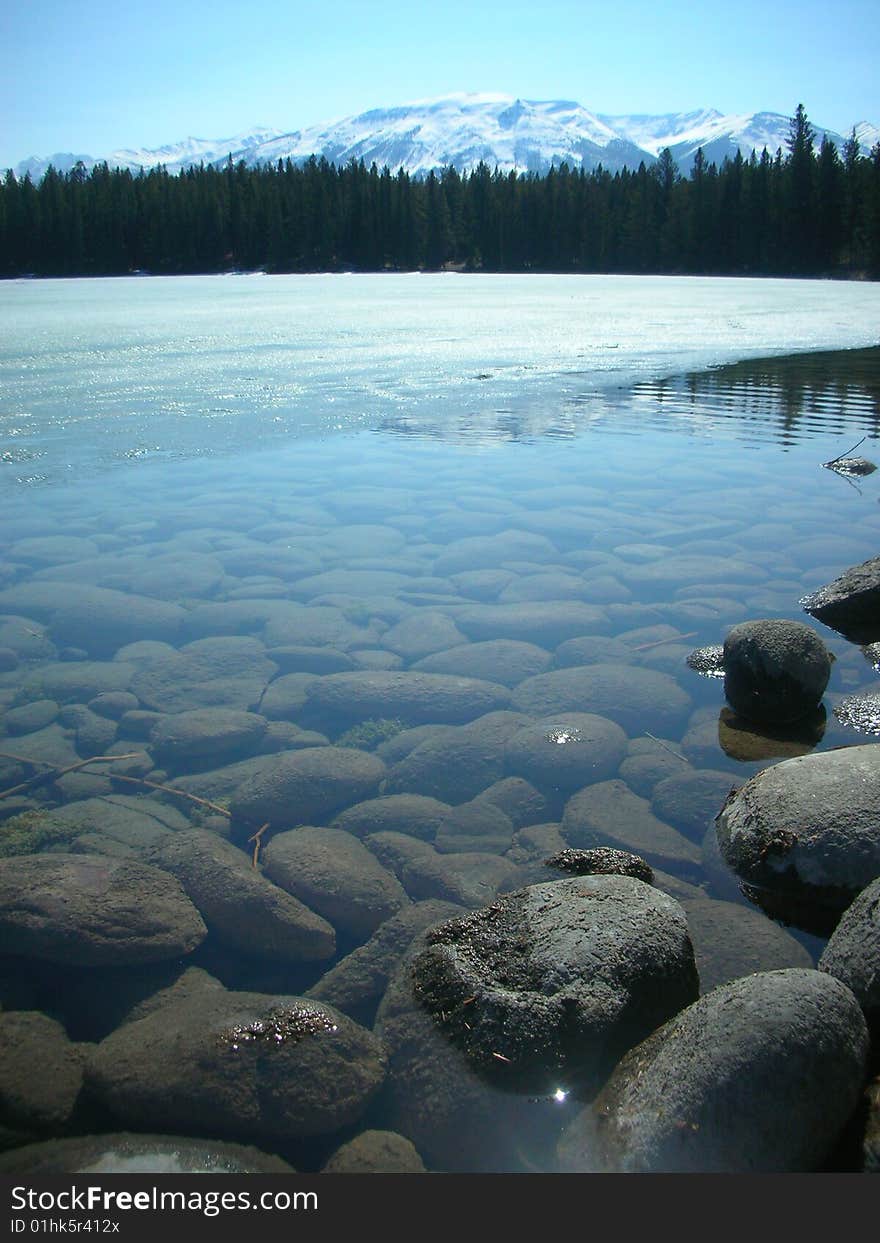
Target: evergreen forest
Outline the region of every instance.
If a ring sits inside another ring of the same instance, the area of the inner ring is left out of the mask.
[[[261,269],[271,272],[430,270],[585,273],[666,273],[803,276],[880,277],[880,144],[863,152],[854,133],[839,149],[827,138],[819,144],[802,105],[791,120],[787,149],[707,163],[700,149],[687,176],[681,175],[667,148],[654,164],[620,172],[576,170],[564,163],[541,175],[494,171],[484,164],[463,175],[450,167],[422,178],[352,161],[341,168],[315,157],[302,164],[199,166],[171,175],[163,168],[134,173],[102,164],[61,173],[50,167],[37,184],[8,172],[0,184],[0,277],[207,273]]]

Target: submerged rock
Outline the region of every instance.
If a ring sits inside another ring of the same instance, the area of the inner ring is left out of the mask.
[[[843,911],[865,887],[880,874],[880,747],[865,745],[793,758],[759,772],[729,798],[717,819],[718,842],[725,861],[749,887],[749,896],[775,917],[786,919],[810,931],[830,933]]]
[[[819,970],[827,972],[848,986],[859,1001],[870,1027],[876,1032],[880,1031],[880,879],[876,879],[864,889],[845,912],[830,939],[819,961]]]
[[[733,627],[725,638],[723,656],[725,697],[736,712],[752,720],[783,723],[799,720],[818,707],[828,683],[832,658],[819,636],[806,625],[781,619],[745,622]]]
[[[871,643],[880,639],[880,555],[850,568],[833,581],[801,599],[800,603],[807,612],[854,642]]]
[[[413,961],[413,991],[443,1031],[483,1075],[520,1090],[546,1092],[563,1084],[588,1089],[599,1085],[625,1050],[697,996],[698,980],[684,913],[676,901],[632,877],[603,875],[540,884],[503,896],[490,906],[428,932],[426,948]]]
[[[283,1160],[252,1147],[218,1141],[171,1136],[142,1135],[121,1132],[48,1141],[17,1148],[0,1156],[0,1173],[44,1176],[65,1173],[112,1174],[291,1174],[297,1172]]]
[[[322,1168],[321,1173],[328,1174],[422,1174],[427,1172],[422,1160],[413,1144],[403,1136],[389,1131],[368,1130],[362,1133],[339,1148]]]
[[[563,1168],[570,1172],[807,1172],[819,1169],[859,1102],[869,1045],[865,1021],[850,989],[816,970],[795,968],[752,975],[717,988],[690,1006],[625,1056],[599,1095],[562,1137],[560,1152]]]
[[[88,966],[115,965],[155,962],[191,953],[206,936],[205,924],[177,880],[164,871],[126,858],[113,858],[103,855],[44,854],[0,859],[0,926],[5,952],[57,963]]]
[[[83,1083],[83,1050],[69,1040],[62,1025],[41,1012],[16,1011],[0,1014],[0,1114],[5,1125],[20,1127],[26,1131],[59,1130],[69,1121]]]
[[[358,1121],[386,1075],[383,1047],[371,1033],[326,1004],[299,997],[223,991],[204,993],[166,1006],[144,1018],[118,1028],[94,1049],[87,1068],[88,1089],[111,1114],[143,1129],[200,1130],[207,1136],[245,1137],[262,1142],[327,1134]]]

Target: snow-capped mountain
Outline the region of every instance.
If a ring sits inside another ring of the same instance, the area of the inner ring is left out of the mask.
[[[600,164],[611,172],[653,162],[667,146],[683,172],[689,171],[697,148],[702,148],[707,161],[719,162],[740,150],[747,159],[753,151],[785,149],[790,118],[770,112],[726,116],[712,109],[665,115],[608,115],[593,113],[574,101],[531,101],[498,94],[458,94],[390,108],[376,109],[326,124],[290,132],[258,127],[227,139],[209,140],[190,138],[158,149],[117,151],[101,157],[58,153],[46,159],[31,158],[16,166],[15,175],[39,178],[50,163],[59,171],[67,171],[80,161],[87,169],[103,159],[112,167],[149,169],[162,165],[172,172],[200,163],[221,165],[230,157],[253,165],[287,159],[300,163],[313,155],[339,165],[354,160],[420,175],[452,165],[461,172],[473,170],[480,162],[503,171],[542,172],[565,161],[572,167],[592,170]],[[880,139],[880,128],[864,121],[855,128],[864,153]],[[815,125],[817,144],[826,133],[840,148],[844,137]]]

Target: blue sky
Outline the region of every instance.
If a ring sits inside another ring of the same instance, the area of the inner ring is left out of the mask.
[[[0,6],[0,168],[26,157],[64,151],[101,155],[121,146],[154,147],[189,136],[226,137],[259,123],[290,130],[364,110],[457,91],[497,91],[532,99],[570,98],[597,112],[668,112],[711,106],[726,112],[775,111],[790,115],[801,101],[813,122],[845,133],[860,119],[880,123],[880,78],[875,50],[878,0],[742,0],[696,5],[693,0],[431,0],[325,0],[321,3],[267,0],[6,0]]]

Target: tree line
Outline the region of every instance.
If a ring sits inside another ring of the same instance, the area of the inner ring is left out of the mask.
[[[0,185],[0,276],[81,276],[131,273],[181,274],[263,269],[272,272],[431,270],[450,268],[502,272],[649,273],[864,276],[880,278],[880,143],[864,153],[853,131],[840,150],[826,137],[820,144],[801,104],[790,124],[787,149],[708,162],[700,149],[687,176],[682,176],[667,148],[653,165],[613,173],[601,167],[587,173],[563,163],[542,174],[494,171],[484,164],[463,175],[451,167],[423,177],[353,161],[340,167],[321,158],[249,167],[243,162],[194,167],[171,175],[164,167],[137,173],[100,164],[61,173],[50,166],[38,183],[8,173]]]

